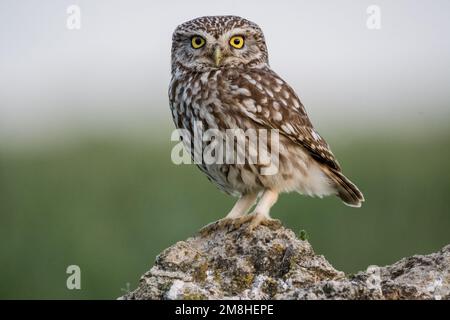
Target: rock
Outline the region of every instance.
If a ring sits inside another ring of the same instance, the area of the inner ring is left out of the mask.
[[[184,241],[179,242],[163,251],[157,258],[154,266],[141,277],[138,288],[119,299],[450,299],[450,244],[438,252],[424,256],[415,256],[403,259],[393,265],[384,267],[370,266],[367,270],[348,277],[342,272],[335,269],[323,256],[315,254],[310,244],[305,240],[299,240],[292,231],[275,222],[267,226],[259,226],[249,234],[245,225],[236,230],[229,226],[218,228],[209,228],[209,232],[200,233]]]

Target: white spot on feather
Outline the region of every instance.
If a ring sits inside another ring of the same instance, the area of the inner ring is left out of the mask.
[[[272,91],[270,89],[266,88],[265,90],[268,95],[272,98],[274,97],[274,95]]]
[[[288,123],[281,126],[281,127],[285,132],[289,134],[293,134],[295,131],[293,127],[290,123]]]
[[[244,74],[243,76],[250,84],[255,85],[257,84],[256,80],[255,80],[250,76],[248,74]]]
[[[239,95],[240,93],[240,95],[251,96],[251,92],[248,89],[244,88],[236,88],[235,90],[234,88],[234,93]]]
[[[311,129],[311,133],[314,139],[314,140],[318,141],[322,139],[321,138],[319,134],[313,129]]]
[[[210,74],[210,72],[206,72],[201,76],[200,81],[204,84],[206,84],[208,82],[208,78]]]
[[[252,99],[245,99],[243,102],[244,106],[246,107],[248,111],[252,112],[256,112],[256,108],[255,101]]]
[[[275,112],[273,116],[273,119],[276,121],[281,121],[282,119],[282,114],[279,112]]]
[[[278,78],[275,78],[276,82],[280,85],[283,85],[284,83],[284,81]]]

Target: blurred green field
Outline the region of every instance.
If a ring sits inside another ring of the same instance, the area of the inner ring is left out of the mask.
[[[170,143],[135,142],[99,139],[84,139],[79,142],[33,150],[12,151],[0,150],[0,298],[90,298],[109,299],[119,297],[129,282],[131,289],[136,285],[140,275],[151,267],[157,253],[168,246],[191,235],[202,226],[223,216],[235,200],[220,192],[193,166],[175,166],[170,161]],[[371,264],[389,264],[404,256],[435,251],[450,242],[450,133],[427,139],[352,139],[346,143],[330,142],[347,175],[354,180],[366,196],[366,202],[360,210],[344,206],[337,198],[314,199],[292,194],[281,196],[271,215],[280,219],[296,232],[305,229],[316,251],[324,255],[337,268],[349,273],[363,269]],[[80,265],[82,273],[82,290],[69,291],[66,287],[66,267],[72,264]]]

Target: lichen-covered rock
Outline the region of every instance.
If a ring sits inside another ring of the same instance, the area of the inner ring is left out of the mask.
[[[120,299],[450,299],[450,246],[443,248],[440,252],[426,256],[416,256],[404,259],[390,266],[384,267],[371,266],[365,271],[351,277],[346,277],[343,272],[335,270],[329,262],[321,255],[316,255],[308,242],[298,239],[294,233],[277,223],[266,226],[260,226],[250,233],[246,232],[246,225],[236,230],[231,227],[220,228],[199,234],[184,241],[179,242],[165,250],[157,257],[155,265],[143,275],[137,289],[125,295]]]

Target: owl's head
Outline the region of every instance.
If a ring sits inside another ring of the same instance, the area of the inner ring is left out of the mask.
[[[220,68],[226,68],[243,66],[248,67],[260,67],[268,64],[268,58],[267,49],[263,33],[259,26],[252,22],[236,16],[208,16],[198,18],[184,23],[178,26],[173,34],[172,43],[172,71],[179,65],[191,71],[202,72]]]

